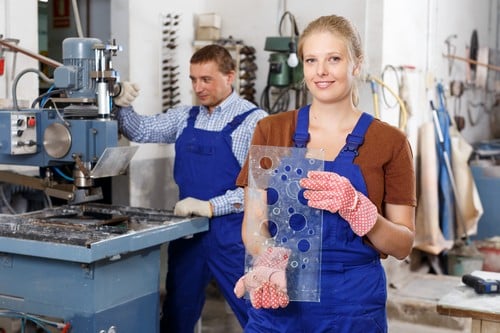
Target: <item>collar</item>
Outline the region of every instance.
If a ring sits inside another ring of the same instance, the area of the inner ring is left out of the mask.
[[[213,113],[217,113],[221,112],[221,110],[228,108],[226,107],[232,104],[237,100],[238,96],[234,90],[235,89],[233,89],[231,94],[217,106],[215,108],[213,112]],[[208,109],[206,106],[200,105],[200,110],[205,113],[208,113]]]

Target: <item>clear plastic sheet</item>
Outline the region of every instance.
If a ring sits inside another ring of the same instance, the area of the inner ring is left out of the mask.
[[[260,146],[251,146],[249,153],[249,189],[250,197],[246,200],[251,200],[256,197],[252,193],[258,191],[267,193],[267,203],[262,199],[258,205],[266,207],[251,207],[256,211],[264,212],[271,238],[266,240],[267,245],[290,248],[291,253],[287,268],[287,285],[289,300],[294,301],[306,301],[319,302],[320,298],[321,253],[322,237],[322,217],[321,210],[310,208],[303,196],[303,190],[299,184],[300,179],[306,177],[309,170],[324,170],[324,164],[323,151],[318,149]],[[246,260],[246,269],[250,270],[252,266],[252,256],[247,253]]]

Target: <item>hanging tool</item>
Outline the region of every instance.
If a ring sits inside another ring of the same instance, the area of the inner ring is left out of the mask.
[[[473,30],[471,37],[469,52],[469,58],[473,60],[473,61],[477,61],[478,57],[478,48],[479,50],[478,39],[477,30]],[[475,73],[476,69],[476,64],[472,62],[470,63],[469,64],[470,70]]]
[[[430,101],[430,105],[432,110],[433,116],[433,120],[442,152],[443,159],[445,164],[445,167],[452,189],[453,196],[456,202],[458,202],[457,192],[457,188],[454,177],[451,165],[451,161],[448,150],[445,146],[445,141],[438,114],[438,109],[435,108],[433,101]],[[447,112],[445,107],[444,96],[444,89],[441,83],[437,87],[440,106],[440,109],[446,117],[444,122],[448,125],[450,124]],[[459,221],[463,230],[464,234],[462,238],[464,239],[466,244],[470,243],[469,242],[466,227],[465,220],[462,213],[461,208],[457,205],[456,210]]]
[[[262,93],[260,101],[260,105],[271,114],[289,110],[290,92],[295,91],[295,109],[304,104],[307,99],[307,91],[302,83],[303,81],[303,75],[302,64],[299,60],[297,54],[297,44],[299,36],[299,30],[294,15],[287,10],[282,16],[279,23],[279,37],[266,37],[264,50],[272,52],[269,58],[269,64],[270,62],[267,84]],[[282,28],[287,17],[290,21],[290,29],[291,31],[289,35],[283,33]]]
[[[456,48],[455,45],[452,45],[451,40],[457,38],[457,35],[455,34],[453,35],[451,35],[446,38],[445,43],[447,46],[447,54],[448,56],[455,55]],[[448,64],[448,70],[450,76],[452,71],[453,65],[453,58],[451,58]]]

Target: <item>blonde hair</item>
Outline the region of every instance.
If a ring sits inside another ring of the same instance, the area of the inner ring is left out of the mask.
[[[360,66],[364,56],[361,40],[360,36],[355,26],[347,19],[341,16],[333,15],[322,16],[309,23],[300,36],[297,50],[300,60],[303,61],[304,59],[303,49],[305,41],[311,34],[322,32],[329,32],[343,39],[347,47],[349,59],[353,63],[358,66]],[[355,106],[358,105],[359,99],[358,90],[356,85],[354,85],[352,91],[352,99]]]

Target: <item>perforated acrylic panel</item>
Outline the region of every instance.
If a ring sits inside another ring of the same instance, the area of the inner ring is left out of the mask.
[[[267,204],[264,200],[259,204],[266,207],[252,207],[262,211],[267,211],[267,220],[271,237],[270,243],[274,246],[286,247],[292,250],[287,269],[287,286],[289,299],[297,301],[319,301],[320,293],[321,254],[322,234],[322,216],[321,211],[308,207],[306,201],[303,197],[303,190],[299,184],[300,179],[306,177],[308,170],[324,170],[323,155],[322,150],[313,150],[305,148],[275,147],[263,146],[251,146],[249,154],[249,182],[250,192],[261,189],[267,193]],[[252,257],[248,254],[246,258],[246,270],[252,269]]]

